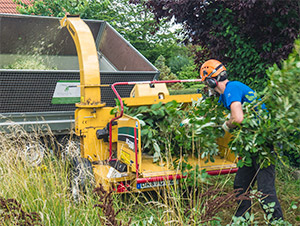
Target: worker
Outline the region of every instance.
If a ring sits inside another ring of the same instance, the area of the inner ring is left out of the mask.
[[[222,63],[214,59],[210,59],[201,66],[200,75],[203,82],[210,88],[220,94],[219,103],[221,104],[230,111],[230,118],[221,126],[225,131],[229,132],[229,130],[235,128],[237,124],[242,124],[244,118],[244,114],[242,106],[244,102],[252,103],[253,98],[248,99],[247,96],[254,96],[254,91],[246,85],[238,81],[229,81],[226,68]],[[240,194],[250,191],[255,182],[257,182],[258,191],[262,192],[264,196],[264,204],[275,202],[274,210],[272,220],[279,219],[283,219],[282,209],[276,195],[275,184],[275,166],[272,164],[266,168],[260,168],[260,166],[257,162],[255,156],[252,156],[252,167],[243,166],[237,170],[234,182],[234,189],[240,189]],[[242,216],[247,212],[251,210],[251,200],[241,200],[235,215],[236,217]]]

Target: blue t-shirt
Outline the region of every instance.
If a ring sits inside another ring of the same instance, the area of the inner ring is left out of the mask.
[[[255,93],[251,88],[244,84],[238,81],[229,81],[226,85],[226,87],[224,93],[220,95],[219,99],[219,103],[222,103],[229,111],[230,109],[231,102],[232,103],[236,101],[241,102],[242,105],[245,102],[251,103],[253,99],[251,98],[250,97],[251,100],[248,99],[247,96],[254,96],[254,92]]]

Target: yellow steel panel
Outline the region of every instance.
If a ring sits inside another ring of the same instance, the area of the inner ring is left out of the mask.
[[[235,162],[237,161],[237,157],[235,155],[229,148],[228,144],[230,141],[232,137],[232,136],[229,132],[225,132],[225,136],[217,139],[217,143],[219,146],[220,156],[225,158],[230,161]]]
[[[96,128],[105,127],[113,117],[115,116],[110,114],[110,112],[113,108],[109,107],[106,107],[102,108],[97,108],[93,109],[87,108],[80,108],[76,109],[75,114],[75,131],[77,135],[80,135],[80,130],[82,133],[86,130],[84,129],[92,128]]]
[[[131,180],[135,178],[135,173],[122,173],[122,177],[110,178],[107,177],[110,169],[111,167],[108,165],[94,165],[93,167],[93,171],[96,177],[97,176],[98,178],[101,177],[103,181],[104,180],[108,182],[114,182],[127,181]]]
[[[94,39],[92,34],[87,24],[82,20],[78,17],[71,17],[65,16],[60,22],[61,26],[67,28],[74,41],[77,51],[80,70],[81,94],[81,102],[90,105],[96,105],[101,103],[100,84],[100,77],[98,57]]]
[[[132,90],[130,96],[133,97],[138,97],[153,96],[157,96],[160,94],[164,94],[164,96],[168,96],[169,94],[169,92],[165,83],[161,83],[159,84],[136,84]]]
[[[143,157],[142,160],[142,165],[141,172],[143,176],[144,177],[148,177],[163,176],[179,174],[182,173],[177,171],[172,168],[168,167],[166,163],[165,162],[153,163],[153,158],[147,158]]]
[[[141,171],[142,161],[141,162],[142,157],[141,152],[141,127],[138,119],[132,117],[125,114],[124,114],[122,118],[118,119],[118,159],[122,161],[130,167],[131,172],[135,172],[136,166],[136,161],[135,148],[134,139],[135,139],[134,135],[134,131],[136,128],[136,133],[138,153],[138,158],[139,172]]]
[[[182,161],[187,163],[193,166],[194,167],[199,166],[200,170],[205,169],[208,171],[227,169],[234,168],[237,166],[234,162],[222,157],[218,156],[214,156],[215,161],[213,162],[210,161],[206,162],[207,158],[202,159],[190,156],[189,156],[187,161],[186,161],[182,159]],[[164,162],[160,163],[153,163],[153,159],[148,157],[149,158],[143,158],[142,161],[143,166],[142,169],[142,173],[143,177],[147,177],[162,176],[169,175],[180,174],[181,172],[168,165]],[[169,162],[171,162],[175,160],[174,158],[173,160]]]
[[[228,160],[228,159],[220,157],[221,156],[214,156],[215,161],[214,162],[208,161],[206,164],[207,158],[205,158],[203,159],[190,156],[189,155],[187,162],[188,163],[195,167],[197,164],[200,168],[200,170],[205,169],[208,171],[218,170],[234,168],[236,167],[236,164],[233,162]]]
[[[96,136],[96,132],[98,128],[91,128],[87,129],[85,133],[84,133],[82,146],[84,150],[82,158],[87,158],[91,161],[105,160],[109,158],[109,146],[108,142],[104,142],[103,139],[99,140]]]
[[[106,175],[108,174],[109,170],[109,166],[107,165],[96,165],[93,170],[95,178],[96,186],[97,188],[97,185],[101,184],[106,191],[109,191],[111,187],[111,185],[109,181],[107,179]]]
[[[124,150],[122,149],[124,148],[121,148],[119,156],[120,160],[125,163],[125,164],[129,166],[131,164],[130,161],[132,159],[134,159],[134,157],[135,156],[131,155],[131,151],[128,151],[128,152]]]
[[[189,103],[193,100],[197,101],[199,97],[200,98],[203,96],[200,94],[185,94],[183,95],[173,95],[165,96],[165,98],[164,99],[160,99],[159,96],[151,96],[137,97],[123,98],[124,103],[128,106],[139,106],[156,104],[160,102],[164,103],[164,104],[174,100],[180,103]]]
[[[98,108],[92,109],[86,108],[76,109],[75,114],[75,129],[76,135],[81,136],[82,154],[82,157],[87,158],[92,161],[102,160],[106,160],[109,156],[109,143],[102,140],[97,139],[96,134],[96,130],[105,128],[109,122],[114,116],[110,114],[112,108],[108,107],[103,108]],[[113,129],[112,138],[115,142],[117,134],[115,126]]]

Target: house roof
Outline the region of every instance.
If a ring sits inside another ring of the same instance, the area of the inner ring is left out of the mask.
[[[0,0],[0,13],[13,14],[18,14],[20,13],[16,10],[17,4],[12,0]],[[30,4],[30,0],[22,0],[22,2],[26,4]]]

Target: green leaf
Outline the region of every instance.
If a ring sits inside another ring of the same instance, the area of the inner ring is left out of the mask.
[[[277,203],[274,202],[270,202],[272,203],[268,203],[268,206],[272,208],[276,206],[274,205]]]

